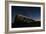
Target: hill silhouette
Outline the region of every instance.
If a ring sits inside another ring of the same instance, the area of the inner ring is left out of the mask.
[[[31,19],[31,18],[21,16],[17,15],[16,16],[14,22],[13,24],[12,22],[12,28],[24,27],[40,27],[40,23],[41,25],[40,21],[36,21]]]

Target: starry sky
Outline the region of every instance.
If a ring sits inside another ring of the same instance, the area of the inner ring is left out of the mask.
[[[41,11],[40,13],[41,9],[40,7],[32,7],[20,6],[12,6],[11,10],[12,8],[12,22],[14,22],[14,17],[15,19],[16,14],[20,14],[28,17],[31,17],[33,20],[40,21],[40,19],[41,13],[40,15]]]

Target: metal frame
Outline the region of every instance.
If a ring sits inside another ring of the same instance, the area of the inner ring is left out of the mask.
[[[45,3],[41,3],[33,2],[27,2],[15,1],[5,1],[5,32],[6,34],[11,33],[15,33],[26,32],[36,32],[41,31],[45,31]],[[12,32],[9,32],[9,23],[8,18],[9,20],[9,15],[8,4],[11,3],[19,3],[28,4],[32,4],[43,5],[43,14],[44,12],[43,17],[44,15],[43,19],[44,17],[43,22],[43,27],[44,25],[43,29],[38,30],[34,30],[22,31],[14,32],[16,31]]]

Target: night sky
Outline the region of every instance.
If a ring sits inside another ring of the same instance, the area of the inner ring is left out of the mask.
[[[20,14],[28,17],[31,17],[33,20],[40,21],[40,15],[41,11],[40,13],[40,7],[31,7],[19,6],[12,6],[12,22],[14,22],[14,17],[15,19],[16,14]]]

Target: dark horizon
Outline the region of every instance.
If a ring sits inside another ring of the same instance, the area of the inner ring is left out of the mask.
[[[21,17],[18,13],[18,15],[16,15],[14,22],[13,24],[12,22],[12,28],[16,28],[23,27],[40,27],[41,22],[40,21],[36,21],[24,16],[22,15]]]

